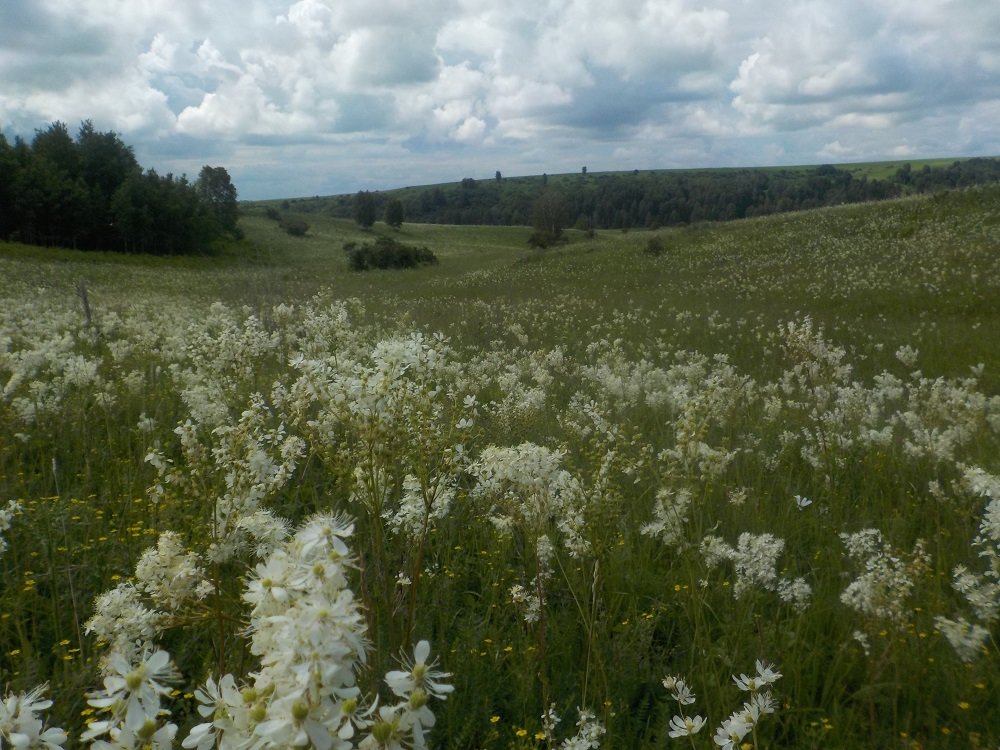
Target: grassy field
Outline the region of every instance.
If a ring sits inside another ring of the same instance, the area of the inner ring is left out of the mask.
[[[0,244],[0,682],[15,694],[48,682],[48,721],[69,733],[68,747],[97,741],[184,747],[422,747],[473,748],[658,748],[670,745],[795,748],[995,748],[1000,742],[1000,477],[1000,188],[985,188],[889,202],[650,232],[573,233],[555,250],[529,250],[529,228],[377,224],[373,232],[433,249],[440,264],[407,271],[349,272],[343,244],[372,237],[351,223],[309,213],[307,236],[293,238],[261,214],[242,218],[246,239],[201,258],[124,257]],[[13,722],[10,700],[0,712],[0,737]]]

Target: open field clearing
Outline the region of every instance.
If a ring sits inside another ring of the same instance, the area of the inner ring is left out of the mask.
[[[371,237],[351,223],[310,214],[307,236],[293,237],[253,211],[240,221],[248,239],[209,258],[133,257],[0,245],[0,680],[14,695],[48,682],[46,721],[71,736],[67,745],[223,747],[662,748],[997,748],[1000,730],[1000,188],[983,188],[890,202],[651,232],[572,233],[568,243],[543,253],[527,249],[528,228],[376,225],[375,232],[432,249],[441,263],[415,270],[351,273],[342,245]],[[18,706],[10,700],[0,708],[0,733]]]

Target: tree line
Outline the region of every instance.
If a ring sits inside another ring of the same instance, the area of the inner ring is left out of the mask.
[[[587,174],[483,180],[467,178],[458,183],[371,193],[371,215],[377,215],[391,201],[399,201],[408,221],[422,223],[510,225],[535,225],[538,201],[544,196],[558,195],[569,226],[586,229],[654,228],[664,226],[736,219],[839,204],[888,199],[915,192],[926,192],[1000,181],[1000,159],[974,158],[936,167],[927,165],[915,170],[907,163],[890,176],[879,179],[858,178],[847,170],[824,164],[814,168],[766,169],[762,168]],[[327,211],[338,217],[351,218],[356,204],[351,195],[299,200],[298,211]]]
[[[0,239],[39,245],[157,254],[175,254],[199,252],[224,233],[237,234],[237,192],[225,168],[205,166],[194,183],[171,174],[161,175],[152,169],[142,170],[131,149],[115,132],[98,132],[90,121],[84,121],[74,139],[64,123],[56,122],[36,133],[30,143],[18,136],[11,144],[0,132]]]

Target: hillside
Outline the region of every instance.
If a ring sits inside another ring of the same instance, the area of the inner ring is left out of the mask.
[[[583,229],[650,228],[743,218],[848,203],[857,203],[1000,181],[1000,159],[975,159],[814,166],[810,167],[670,170],[550,175],[477,180],[469,177],[455,183],[382,191],[375,194],[377,215],[381,217],[388,200],[400,200],[407,221],[419,223],[512,225],[532,225],[534,204],[542,194],[553,193],[561,198],[568,225]],[[325,213],[343,218],[351,218],[354,195],[343,195],[266,203],[283,205],[298,212]]]
[[[123,677],[105,683],[105,693],[156,678],[170,687],[144,693],[142,731],[189,737],[287,731],[306,721],[323,745],[339,729],[359,740],[370,732],[432,747],[527,750],[600,736],[603,748],[662,749],[686,716],[706,719],[693,747],[713,747],[712,731],[733,731],[760,746],[824,750],[997,747],[1000,664],[995,578],[1000,560],[1000,240],[1000,185],[879,202],[648,231],[570,231],[567,243],[547,252],[527,249],[527,227],[376,224],[370,232],[327,214],[289,213],[311,225],[304,236],[291,236],[260,207],[240,217],[241,233],[211,256],[157,257],[0,245],[0,678],[15,694],[48,682],[48,721],[74,736],[133,704],[84,697],[101,687],[97,666],[112,655]],[[382,235],[432,249],[440,263],[404,271],[350,272],[344,245]],[[378,696],[378,728],[347,724]]]

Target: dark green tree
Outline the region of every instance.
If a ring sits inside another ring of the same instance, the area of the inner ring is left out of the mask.
[[[389,200],[386,206],[384,217],[386,224],[398,230],[402,225],[404,218],[404,211],[402,203],[399,199],[394,198]]]
[[[183,177],[176,179],[170,174],[161,177],[152,169],[143,174],[133,175],[117,190],[112,202],[113,220],[126,251],[164,255],[199,252],[218,234],[218,225],[196,189]]]
[[[355,195],[353,209],[353,216],[358,225],[366,229],[370,228],[374,225],[376,218],[376,208],[374,196],[368,191],[360,191]]]
[[[135,158],[133,149],[122,142],[118,135],[111,131],[104,133],[97,132],[89,119],[82,124],[78,134],[76,146],[80,178],[86,186],[87,202],[87,219],[81,228],[85,246],[93,248],[111,248],[117,243],[118,236],[109,220],[112,198],[119,187],[131,177],[140,174],[142,170]]]
[[[58,166],[56,162],[45,156],[33,156],[20,168],[14,184],[13,197],[14,212],[18,220],[17,230],[21,239],[32,244],[78,247],[80,238],[80,226],[86,219],[87,193],[83,184]]]
[[[534,232],[528,242],[533,246],[543,248],[560,241],[563,237],[563,229],[567,226],[569,214],[569,208],[561,193],[555,189],[548,189],[534,202],[532,214],[532,224]]]
[[[64,174],[66,178],[72,179],[78,176],[79,163],[76,145],[69,133],[67,125],[57,120],[44,130],[37,130],[31,146],[33,157],[47,160],[52,166]]]
[[[212,167],[207,165],[202,168],[195,186],[198,195],[208,209],[209,214],[214,218],[220,230],[224,232],[236,232],[238,215],[237,191],[231,180],[230,175],[224,167]]]
[[[18,164],[15,152],[1,132],[0,134],[0,239],[7,238],[16,226],[14,208],[14,183],[18,170]]]

